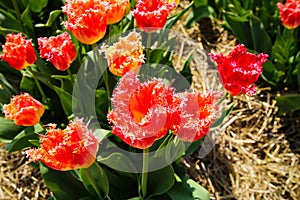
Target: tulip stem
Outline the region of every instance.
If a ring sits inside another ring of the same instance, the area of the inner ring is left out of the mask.
[[[33,70],[29,67],[25,68],[29,71],[36,84],[39,91],[42,96],[42,99],[44,103],[47,99],[47,98],[38,80],[34,74]]]
[[[108,79],[108,74],[107,70],[103,67],[104,63],[103,65],[102,59],[101,57],[96,43],[92,45],[93,50],[96,56],[96,64],[97,62],[100,70],[100,72],[103,77],[106,90],[108,97],[109,99],[111,95],[109,82]]]
[[[75,81],[72,73],[70,69],[68,67],[67,72],[70,77],[72,83],[74,86]]]
[[[147,189],[148,173],[148,163],[149,165],[148,160],[149,162],[148,153],[149,148],[148,150],[148,148],[143,150],[143,165],[142,170],[141,185],[142,193],[142,197],[145,198],[147,194]]]
[[[151,45],[152,38],[150,37],[152,36],[151,33],[152,32],[149,32],[147,37],[146,50],[146,60],[147,58],[146,63],[150,63],[150,59]]]

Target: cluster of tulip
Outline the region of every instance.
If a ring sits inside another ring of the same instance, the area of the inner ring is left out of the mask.
[[[104,44],[96,51],[105,57],[111,75],[118,77],[118,82],[110,97],[111,107],[105,115],[112,134],[131,147],[144,151],[152,147],[154,143],[170,134],[182,141],[191,143],[199,140],[209,133],[210,127],[219,114],[218,102],[223,94],[215,91],[193,91],[177,92],[175,88],[169,86],[160,78],[152,78],[144,82],[139,80],[139,72],[145,62],[149,62],[148,50],[143,46],[142,35],[136,31],[132,31],[125,36],[121,37],[113,44]],[[67,19],[63,24],[66,30],[55,36],[37,38],[39,57],[48,61],[58,70],[69,74],[74,84],[74,77],[70,69],[79,52],[74,43],[74,38],[83,44],[95,46],[107,33],[107,26],[119,22],[129,13],[135,18],[137,27],[142,31],[150,34],[159,31],[164,28],[170,12],[177,7],[178,2],[165,0],[136,0],[135,9],[130,10],[130,0],[66,0],[61,11],[66,15]],[[101,142],[83,119],[73,118],[64,129],[59,128],[54,124],[45,125],[45,132],[38,135],[40,139],[38,146],[25,150],[29,160],[36,162],[40,161],[50,168],[61,171],[66,171],[92,167],[97,160],[97,154]],[[255,83],[259,78],[263,71],[262,65],[267,61],[268,55],[264,53],[257,54],[249,53],[243,44],[238,44],[228,55],[218,54],[209,54],[212,60],[216,62],[220,80],[227,92],[233,95],[254,95],[256,91]],[[12,33],[6,35],[6,40],[0,58],[16,70],[29,72],[34,79],[34,73],[31,67],[37,60],[37,55],[31,39],[27,39],[20,33],[16,34]],[[26,92],[21,93],[12,97],[10,103],[3,105],[3,112],[7,120],[13,120],[17,126],[33,126],[41,122],[44,112],[49,108]],[[278,3],[282,19],[282,23],[289,27],[295,27],[299,25],[299,1],[288,1],[285,5]],[[143,171],[142,176],[140,197],[150,196],[145,189],[147,182],[146,172]],[[36,78],[35,83],[43,98],[47,98],[39,82]],[[284,20],[286,15],[293,15],[293,19]],[[109,195],[103,189],[106,199]],[[295,15],[290,10],[298,10]],[[90,186],[85,185],[87,190],[90,191]],[[97,186],[93,185],[93,190],[97,190]],[[83,183],[87,180],[82,178]]]

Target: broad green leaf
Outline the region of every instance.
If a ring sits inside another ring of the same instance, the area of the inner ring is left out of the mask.
[[[190,12],[185,21],[184,24],[186,28],[191,28],[202,19],[205,18],[209,17],[213,17],[215,13],[213,8],[209,6],[201,6],[196,8],[195,9],[194,7],[192,12]]]
[[[33,12],[39,13],[40,12],[47,6],[48,2],[48,0],[29,0],[29,4],[30,8]]]
[[[253,43],[253,47],[256,52],[262,53],[266,53],[270,55],[271,55],[272,51],[272,42],[268,34],[265,29],[263,24],[259,18],[253,15],[251,15],[250,18],[250,25]]]
[[[196,8],[201,6],[205,6],[209,3],[208,2],[207,0],[194,0],[194,4]]]
[[[279,115],[281,115],[285,113],[288,114],[293,112],[297,110],[300,110],[300,95],[298,94],[294,94],[296,95],[288,95],[280,96],[276,97],[277,105],[279,109],[278,111]]]
[[[109,99],[106,90],[96,90],[95,100],[96,98],[95,105],[96,111],[98,118],[100,118],[102,120],[106,120],[106,116],[108,112]]]
[[[109,184],[108,179],[105,173],[99,165],[95,162],[88,168],[84,168],[80,169],[80,176],[82,180],[83,184],[88,191],[93,194],[97,197],[101,199],[103,198],[104,199],[109,193]],[[103,195],[104,193],[104,197]]]
[[[43,177],[43,179],[48,188],[50,189],[54,196],[56,200],[70,200],[79,199],[84,197],[89,196],[89,194],[84,187],[82,183],[75,178],[70,172],[71,171],[57,171],[50,168],[41,163],[40,164],[40,171]]]
[[[193,153],[201,146],[202,142],[202,138],[194,142],[190,143],[190,144],[186,150],[185,153],[185,155],[189,155]]]
[[[165,25],[165,28],[170,29],[177,23],[190,8],[193,4],[194,3],[190,3],[189,6],[188,6],[183,10],[177,14],[169,18],[168,19]]]
[[[150,197],[163,194],[169,191],[170,187],[171,189],[175,182],[174,172],[172,167],[170,165],[159,170],[151,172],[148,173],[148,184],[147,191]]]
[[[284,76],[285,74],[285,72],[284,71],[280,71],[276,69],[277,67],[270,61],[269,61],[263,64],[263,74],[261,76],[266,82],[275,87],[279,87],[280,86],[279,84]]]
[[[24,127],[15,125],[15,123],[11,120],[7,120],[3,117],[0,117],[0,140],[11,140],[16,136],[23,130],[26,128]]]
[[[253,43],[251,34],[251,30],[248,22],[244,22],[238,21],[237,17],[227,12],[225,12],[224,15],[224,17],[227,23],[230,27],[235,36],[237,37],[240,43],[244,44],[247,48],[252,49],[253,49]]]
[[[53,75],[50,77],[60,81],[61,83],[61,88],[67,92],[71,94],[73,89],[73,83],[70,76],[68,75]],[[73,80],[77,79],[76,78],[76,75],[71,75],[73,76]]]
[[[134,165],[130,159],[125,155],[118,152],[113,152],[115,153],[111,153],[107,156],[102,158],[103,154],[98,157],[97,160],[99,162],[107,166],[112,168],[117,167],[120,171],[134,173],[137,171]]]
[[[22,32],[22,27],[19,21],[10,13],[2,9],[0,9],[0,32],[2,28],[3,29],[8,29],[12,32]]]
[[[37,134],[38,133],[42,131],[43,131],[43,127],[39,124],[37,124],[34,126],[27,127],[16,136],[11,142],[6,145],[6,150],[9,152],[19,151],[32,146],[31,140],[38,140],[39,138]]]
[[[127,175],[123,173],[118,173],[118,171],[114,170],[114,171],[109,168],[103,168],[106,173],[109,180],[109,184],[110,193],[109,195],[112,200],[116,199],[117,200],[126,200],[138,196],[138,186],[137,181],[130,178],[130,175]]]
[[[10,97],[11,99],[12,95],[17,94],[17,93],[13,87],[6,79],[2,73],[0,73],[0,102],[4,104],[11,102],[10,101]]]
[[[183,156],[186,148],[184,142],[183,142],[177,137],[176,136],[173,140],[169,141],[168,146],[167,144],[165,154],[165,158],[167,162],[168,163],[172,163],[173,161],[178,159]]]
[[[60,88],[56,86],[53,86],[54,89],[58,95],[61,101],[62,106],[67,116],[70,116],[72,113],[72,95],[64,90],[65,89]]]
[[[210,198],[209,192],[207,190],[191,179],[184,178],[182,182],[179,182],[175,183],[174,187],[173,187],[168,191],[168,195],[170,196],[172,200],[209,200]]]
[[[23,76],[20,84],[20,88],[21,90],[29,93],[33,96],[39,96],[40,94],[40,93],[37,87],[36,88],[36,84],[32,78],[27,76],[26,74],[25,76]]]
[[[26,27],[30,30],[30,33],[34,34],[34,27],[32,21],[30,10],[29,5],[27,7],[22,14],[21,17],[23,24],[27,26]]]
[[[187,57],[180,71],[180,75],[181,74],[187,79],[190,84],[192,84],[192,75],[190,67],[191,62],[193,58],[193,52],[191,52]]]
[[[210,126],[210,130],[214,130],[218,128],[218,127],[222,125],[223,121],[227,118],[234,107],[234,104],[231,104],[227,109],[223,110],[220,116],[214,120],[213,124]]]

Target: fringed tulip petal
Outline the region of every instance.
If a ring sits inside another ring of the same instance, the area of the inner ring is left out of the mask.
[[[300,0],[287,0],[285,4],[284,4],[280,2],[277,3],[277,7],[279,8],[280,12],[280,18],[282,23],[286,28],[290,29],[297,28],[300,24]]]
[[[26,152],[28,157],[30,161],[38,162],[39,161],[43,162],[44,164],[53,169],[63,171],[72,170],[80,168],[87,168],[92,165],[95,160],[98,149],[98,141],[91,130],[89,130],[82,120],[76,118],[74,121],[69,123],[66,129],[56,129],[56,125],[50,124],[46,135],[40,135],[41,139],[41,143],[40,147],[35,149],[31,149]]]
[[[139,68],[144,61],[143,46],[142,47],[141,37],[138,33],[134,31],[135,32],[131,32],[128,36],[119,38],[118,42],[117,42],[113,45],[109,47],[107,46],[102,46],[102,51],[105,52],[105,56],[108,62],[109,69],[113,74],[118,76],[122,76],[129,71],[135,71],[138,73]]]
[[[153,0],[155,1],[147,0],[137,0],[136,5],[136,9],[132,12],[134,17],[135,17],[138,28],[146,32],[153,32],[163,28],[167,20],[169,14],[171,10],[172,10],[177,6],[175,2],[171,3],[168,2],[168,0]]]
[[[227,57],[222,54],[210,54],[211,59],[218,63],[218,71],[225,89],[233,95],[239,95],[244,94],[251,95],[255,94],[256,90],[256,86],[255,86],[254,82],[256,82],[263,71],[263,67],[262,66],[267,60],[268,55],[263,53],[256,55],[248,52],[244,45],[237,45],[229,54]]]
[[[113,110],[108,115],[108,119],[113,125],[113,133],[122,139],[127,144],[136,148],[145,149],[151,146],[156,140],[161,138],[167,134],[168,130],[173,128],[174,123],[173,116],[179,116],[173,113],[177,111],[174,105],[175,99],[173,95],[173,91],[171,88],[167,89],[164,83],[159,79],[155,79],[141,84],[137,76],[132,72],[127,72],[121,79],[113,94],[112,101]]]
[[[76,52],[75,45],[74,45],[70,36],[67,32],[65,32],[59,35],[47,38],[46,37],[40,38],[38,38],[38,42],[40,50],[40,55],[41,57],[46,59],[52,63],[57,70],[63,71],[67,70],[76,57]]]
[[[62,11],[68,16],[68,20],[63,23],[66,28],[81,42],[85,44],[94,44],[105,36],[107,24],[106,21],[106,8],[107,4],[100,0],[67,0],[65,5],[63,6]]]
[[[0,59],[4,60],[13,68],[17,70],[21,70],[31,65],[35,62],[37,58],[36,57],[35,51],[33,47],[32,40],[26,40],[26,39],[21,33],[15,34],[11,33],[13,34],[7,34],[6,37],[6,41],[5,45],[2,45],[3,51],[1,55],[0,54]]]
[[[23,94],[15,96],[11,99],[10,103],[3,106],[3,110],[6,118],[14,121],[16,125],[25,126],[32,126],[38,123],[45,110],[44,106],[38,101],[31,96],[30,94],[26,93]]]

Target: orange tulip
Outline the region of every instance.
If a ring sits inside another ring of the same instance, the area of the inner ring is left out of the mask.
[[[106,11],[105,4],[100,0],[67,0],[65,5],[63,6],[62,11],[68,16],[68,20],[63,23],[66,28],[71,31],[72,34],[81,42],[85,44],[94,44],[105,36],[106,32],[107,25],[106,20]]]
[[[36,55],[33,47],[32,40],[26,40],[24,36],[20,33],[16,34],[11,33],[13,34],[7,34],[6,37],[6,41],[5,45],[2,46],[3,50],[3,52],[0,56],[1,59],[6,61],[13,68],[17,70],[21,70],[33,64],[37,60]]]
[[[109,3],[108,4],[106,8],[107,10],[106,20],[107,24],[114,24],[120,21],[124,16],[128,11],[129,13],[130,8],[130,4],[129,0],[104,0]]]
[[[30,94],[26,93],[23,94],[15,96],[11,99],[10,104],[5,105],[4,104],[3,109],[5,116],[5,118],[8,119],[12,120],[17,124],[15,125],[26,126],[32,126],[38,123],[45,110],[44,106],[38,101],[31,96]]]
[[[137,32],[133,31],[125,37],[120,37],[118,41],[114,45],[109,47],[107,46],[102,46],[102,51],[106,52],[105,53],[105,56],[108,62],[109,70],[114,74],[118,76],[122,76],[129,71],[136,71],[136,74],[138,74],[139,68],[144,61],[143,46],[142,48],[141,36]]]
[[[92,165],[95,160],[98,149],[98,141],[91,130],[88,130],[87,125],[84,124],[82,120],[76,118],[74,121],[69,123],[66,129],[56,129],[56,125],[50,124],[46,135],[40,135],[41,139],[41,144],[39,148],[31,149],[27,150],[26,153],[30,161],[38,162],[39,161],[43,162],[44,164],[53,169],[63,171],[72,170],[80,168],[87,168]]]

